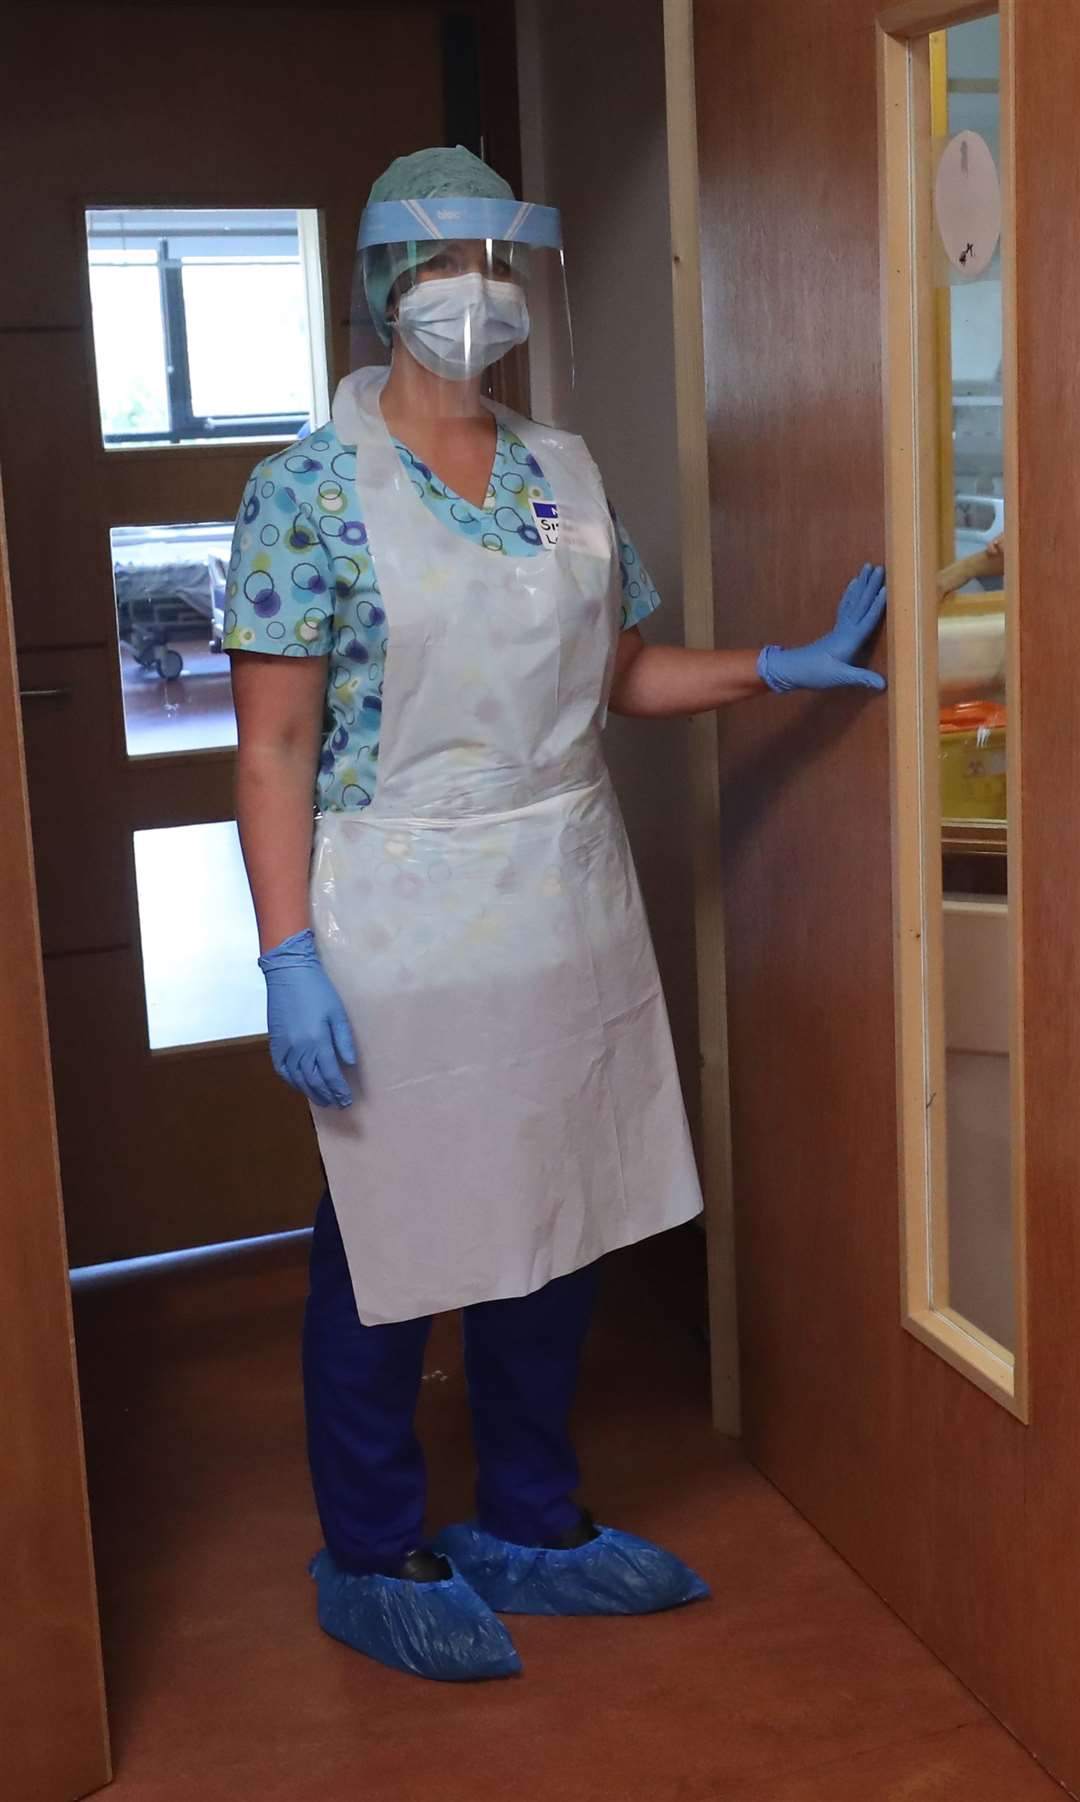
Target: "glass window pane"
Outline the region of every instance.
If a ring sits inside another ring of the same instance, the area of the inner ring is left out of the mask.
[[[266,1030],[265,982],[257,964],[258,933],[234,821],[202,825],[144,830],[133,834],[149,1043],[154,1050],[259,1036]]]
[[[182,209],[142,207],[87,211],[86,219],[94,336],[104,442],[110,447],[251,437],[291,439],[326,416],[328,398],[317,213],[306,209]]]
[[[1007,892],[1007,624],[1004,551],[1007,511],[1004,434],[1000,22],[995,14],[934,34],[931,39],[933,291],[936,348],[939,608],[936,651],[939,706],[940,815],[943,855],[942,981],[944,994],[942,1160],[933,1209],[932,1304],[960,1316],[1008,1352],[1015,1344],[1011,1147],[1009,924]]]
[[[233,527],[229,522],[113,527],[111,542],[127,751],[133,758],[237,745],[228,660],[221,650],[226,575]]]
[[[1024,1335],[1023,1145],[1013,1128],[1023,1111],[1022,1070],[1014,1053],[1017,1007],[1016,849],[1008,830],[1008,790],[1016,788],[1015,709],[1013,642],[1019,600],[1013,546],[1016,501],[1010,299],[1015,245],[1005,196],[1009,191],[1006,70],[997,12],[914,37],[885,34],[882,49],[889,394],[890,562],[893,576],[891,725],[894,740],[897,952],[905,1324],[1009,1408],[1027,1417]]]
[[[193,412],[197,415],[307,414],[310,401],[307,328],[301,267],[297,264],[221,262],[183,263],[183,289]]]
[[[1006,604],[1002,547],[1006,524],[1003,421],[1002,195],[1000,169],[1000,25],[996,13],[933,35],[931,42],[934,158],[934,262],[939,411],[939,659],[941,796],[944,845],[948,854],[973,842],[996,846],[1004,872],[1007,785]],[[947,865],[944,884],[948,890],[953,874]]]
[[[102,428],[105,437],[133,434],[168,434],[169,420],[166,363],[158,271],[153,253],[114,253],[91,254],[90,285]]]
[[[1003,901],[945,897],[943,931],[946,1117],[945,1242],[935,1280],[936,1298],[1008,1350],[1015,1347],[1014,1272],[1011,1147],[1012,1091],[1008,905]]]

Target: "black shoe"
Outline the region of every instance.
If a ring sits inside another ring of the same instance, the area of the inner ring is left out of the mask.
[[[543,1549],[566,1551],[578,1549],[596,1539],[599,1534],[591,1515],[584,1509],[577,1523],[557,1538],[544,1543]]]
[[[379,1574],[398,1580],[419,1583],[432,1583],[449,1581],[454,1573],[449,1562],[429,1548],[421,1546],[410,1550],[397,1566],[384,1568]]]

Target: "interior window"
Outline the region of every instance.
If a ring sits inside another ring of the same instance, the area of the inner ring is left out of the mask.
[[[91,305],[103,439],[108,448],[254,437],[291,439],[303,434],[326,412],[327,379],[317,214],[309,210],[269,209],[198,210],[130,208],[86,212]]]

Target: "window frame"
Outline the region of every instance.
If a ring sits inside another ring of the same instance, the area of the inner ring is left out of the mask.
[[[893,868],[896,957],[896,1027],[901,1216],[901,1318],[903,1327],[1023,1422],[1029,1419],[1023,1068],[1021,786],[1018,759],[1021,690],[1015,617],[1020,591],[1016,530],[1007,535],[1005,584],[1014,613],[1009,635],[1009,896],[1011,1152],[1015,1350],[1009,1353],[935,1295],[947,1266],[947,1179],[944,1130],[945,1069],[942,844],[937,758],[937,692],[925,669],[925,639],[937,630],[940,426],[934,311],[917,300],[926,290],[930,257],[931,34],[996,12],[1001,20],[1001,148],[1005,223],[1002,254],[1006,493],[1018,496],[1014,100],[1014,0],[949,5],[942,0],[907,0],[878,17],[879,97],[889,610]]]

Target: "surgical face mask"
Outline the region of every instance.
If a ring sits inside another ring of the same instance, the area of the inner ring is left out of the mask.
[[[394,326],[407,350],[421,365],[436,375],[460,381],[480,373],[528,337],[530,325],[524,290],[515,282],[493,279],[474,273],[418,282],[401,297]]]

